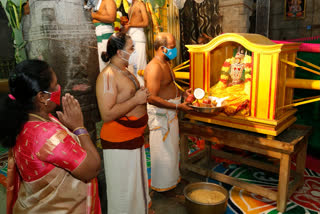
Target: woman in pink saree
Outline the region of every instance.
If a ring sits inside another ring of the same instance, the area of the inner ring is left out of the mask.
[[[11,94],[0,102],[0,112],[1,116],[0,124],[5,124],[0,131],[0,139],[3,145],[10,148],[8,163],[7,202],[7,214],[49,213],[60,214],[71,213],[82,214],[101,213],[96,176],[100,168],[100,157],[83,124],[83,117],[79,103],[74,97],[68,94],[62,97],[62,112],[57,112],[59,120],[50,114],[60,103],[61,88],[57,81],[56,75],[46,62],[38,60],[29,60],[19,63],[9,77],[9,85]]]

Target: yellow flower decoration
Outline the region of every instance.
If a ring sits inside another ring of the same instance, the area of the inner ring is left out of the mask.
[[[220,77],[221,79],[228,80],[229,78],[229,76],[224,74],[223,73]]]
[[[252,57],[248,55],[247,54],[244,58],[244,63],[251,63],[252,61]]]
[[[128,2],[126,1],[128,0],[123,0],[123,4],[125,12],[128,13],[130,6]]]
[[[126,1],[128,0],[114,0],[116,4],[117,9],[119,9],[119,6],[120,8],[122,2],[124,9],[126,13],[128,13],[130,6],[128,2]]]
[[[227,72],[228,71],[230,67],[224,67],[224,65],[221,69],[222,72]]]
[[[122,15],[123,14],[119,11],[117,11],[116,21],[114,23],[114,32],[116,33],[120,31],[121,26],[120,22],[120,18]]]
[[[122,0],[115,0],[116,6],[118,8],[121,6]],[[127,0],[125,0],[125,1],[126,1]]]
[[[251,78],[251,74],[245,74],[245,79],[247,79]]]

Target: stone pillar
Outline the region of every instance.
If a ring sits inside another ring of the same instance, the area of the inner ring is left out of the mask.
[[[270,9],[270,0],[258,0],[256,4],[256,33],[268,37],[269,35],[269,27]]]
[[[62,1],[60,0],[29,0],[30,10],[30,14],[24,17],[23,23],[24,37],[27,42],[28,59],[39,58],[47,61],[57,74],[58,80],[62,88],[62,93],[69,93],[75,96],[80,102],[84,117],[85,125],[89,132],[93,142],[96,142],[96,124],[100,119],[95,92],[95,84],[99,69],[97,51],[97,43],[93,24],[92,24],[90,12],[83,9],[83,1],[75,0]],[[99,190],[101,201],[102,207],[104,211],[107,203],[105,186],[105,178],[102,166],[102,173],[98,175],[99,185]]]
[[[37,58],[47,61],[52,66],[58,77],[58,82],[61,84],[63,93],[70,93],[78,99],[81,105],[85,119],[85,124],[93,139],[96,140],[95,128],[95,124],[99,119],[97,104],[95,96],[95,83],[99,70],[94,27],[91,21],[90,12],[83,10],[83,2],[76,0],[61,1],[59,0],[29,0],[30,6],[30,15],[25,16],[23,24],[24,37],[27,42],[28,59]]]
[[[225,33],[248,33],[250,24],[249,20],[249,16],[252,14],[253,8],[253,0],[219,0],[219,5],[220,13],[222,17],[222,32]]]

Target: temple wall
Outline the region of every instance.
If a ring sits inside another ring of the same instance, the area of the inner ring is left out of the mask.
[[[269,35],[271,39],[278,40],[282,40],[300,38],[317,36],[320,35],[320,1],[316,0],[306,0],[306,9],[305,18],[301,19],[298,18],[294,19],[286,19],[284,14],[285,6],[284,1],[275,0],[271,0],[270,23],[270,33]]]
[[[220,14],[222,17],[222,32],[225,33],[248,33],[250,25],[249,18],[251,15],[253,11],[253,0],[219,0],[219,4]]]

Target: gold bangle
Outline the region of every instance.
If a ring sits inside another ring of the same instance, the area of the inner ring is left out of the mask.
[[[74,132],[79,129],[87,129],[84,127],[79,127],[75,128],[72,132]]]
[[[88,136],[90,135],[88,134],[80,134],[76,136],[78,136],[78,137],[87,135]]]

